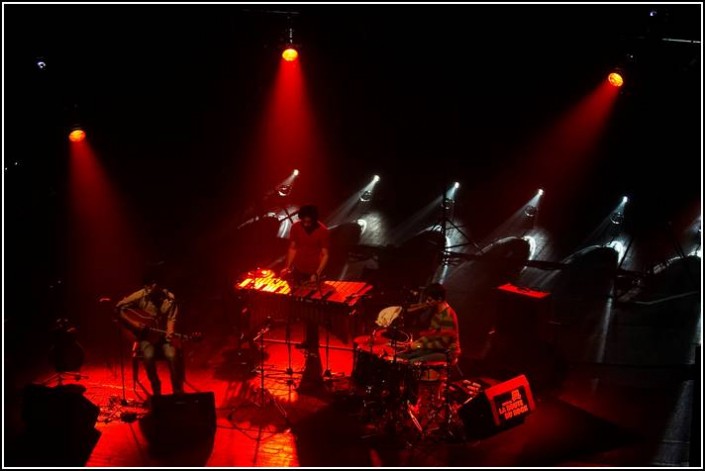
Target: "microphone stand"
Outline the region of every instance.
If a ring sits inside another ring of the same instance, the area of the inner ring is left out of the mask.
[[[267,404],[272,404],[284,420],[288,429],[291,429],[291,423],[288,418],[288,414],[271,392],[265,388],[265,348],[264,350],[265,334],[271,329],[272,323],[271,316],[268,316],[265,325],[253,338],[253,342],[260,341],[260,365],[259,369],[260,375],[260,384],[258,394],[258,401],[249,401],[262,410]],[[237,407],[234,407],[228,415],[228,420],[232,420],[234,414]]]
[[[294,384],[293,375],[294,372],[292,366],[291,325],[291,311],[290,309],[287,318],[285,330],[285,341],[287,348],[288,361],[288,365],[286,371],[285,371],[288,376],[287,385],[290,385]]]
[[[327,313],[326,338],[325,352],[326,358],[326,368],[324,372],[324,378],[332,378],[332,373],[329,367],[329,359],[330,337],[330,330],[331,326],[330,313]]]
[[[122,389],[122,394],[121,405],[125,406],[129,404],[126,398],[126,389],[124,357],[121,326],[120,327],[119,318],[120,314],[118,310],[114,308],[113,313],[113,321],[116,327],[117,340],[117,344],[119,355],[121,377]],[[111,298],[107,297],[101,297],[98,302],[102,304],[112,302]]]
[[[115,320],[118,344],[119,356],[121,376],[122,386],[122,396],[121,405],[125,406],[129,404],[126,398],[126,385],[125,378],[124,355],[120,327],[117,323],[117,320]]]

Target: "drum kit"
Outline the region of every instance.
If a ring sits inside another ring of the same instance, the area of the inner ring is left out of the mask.
[[[417,432],[418,436],[424,437],[434,430],[450,431],[450,421],[456,419],[448,400],[447,390],[450,362],[412,362],[406,359],[404,353],[409,350],[413,342],[413,333],[404,329],[403,316],[403,309],[398,305],[381,310],[375,323],[381,328],[374,329],[371,334],[359,336],[354,339],[354,357],[352,373],[352,381],[355,392],[362,397],[363,415],[367,421],[387,431],[403,431],[400,429],[410,429]]]

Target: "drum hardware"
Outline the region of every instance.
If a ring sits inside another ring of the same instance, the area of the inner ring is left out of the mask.
[[[457,426],[458,422],[457,412],[453,405],[451,400],[450,381],[451,374],[454,363],[453,355],[450,349],[445,351],[446,356],[444,376],[440,378],[440,384],[436,394],[433,394],[430,402],[428,426],[422,433],[427,436],[433,433],[437,432],[437,438],[451,440],[462,438],[462,427]],[[424,365],[432,369],[437,365],[430,366]]]

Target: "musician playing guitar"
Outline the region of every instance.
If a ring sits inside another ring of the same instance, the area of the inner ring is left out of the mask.
[[[184,374],[179,347],[176,341],[180,335],[175,333],[175,327],[178,314],[178,307],[176,303],[174,294],[160,286],[156,276],[145,276],[143,288],[123,298],[116,304],[115,308],[123,325],[135,334],[143,358],[145,369],[151,385],[153,395],[161,395],[161,384],[157,371],[155,359],[156,348],[162,349],[165,358],[168,362],[173,393],[183,393]]]

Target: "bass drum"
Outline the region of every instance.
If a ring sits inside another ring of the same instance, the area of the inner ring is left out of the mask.
[[[364,393],[380,396],[387,396],[395,398],[401,398],[406,390],[415,385],[414,371],[407,361],[395,355],[395,349],[388,345],[360,345],[356,348],[352,376],[353,382],[362,389]]]

